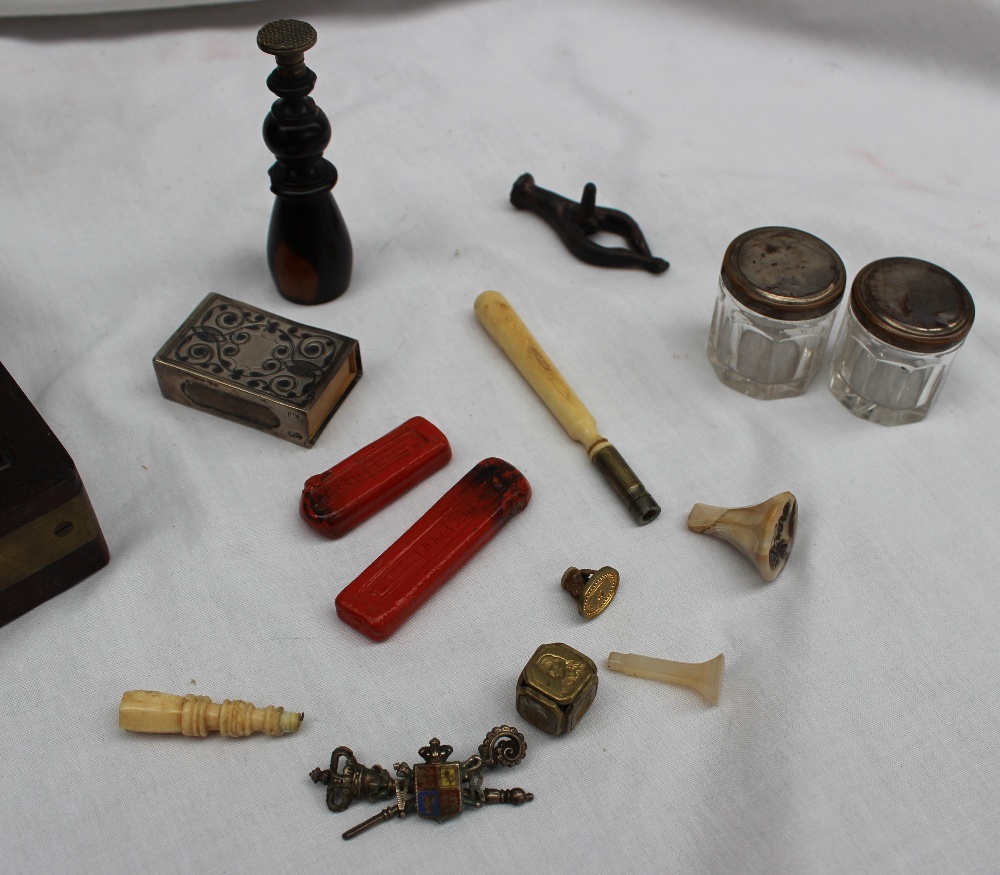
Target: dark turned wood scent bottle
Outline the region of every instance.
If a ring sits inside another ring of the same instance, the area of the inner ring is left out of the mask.
[[[271,190],[276,196],[268,233],[267,254],[270,271],[281,296],[299,304],[319,304],[338,298],[349,286],[353,262],[352,244],[344,221],[331,192],[338,179],[336,167],[322,156],[331,139],[331,126],[325,114],[309,96],[317,77],[304,63],[304,52],[316,44],[316,30],[305,22],[289,19],[270,22],[258,31],[257,42],[261,51],[275,56],[277,66],[267,79],[267,87],[278,96],[263,124],[263,139],[278,161],[270,168]]]

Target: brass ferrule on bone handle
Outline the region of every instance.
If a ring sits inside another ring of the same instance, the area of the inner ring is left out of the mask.
[[[610,670],[632,676],[685,686],[696,691],[712,705],[718,702],[725,661],[724,655],[720,653],[717,657],[702,663],[688,663],[632,654],[623,654],[611,651],[608,658],[607,666]]]
[[[286,711],[280,707],[258,708],[252,704],[241,700],[225,700],[221,703],[214,703],[209,697],[190,694],[183,696],[153,691],[134,690],[124,693],[119,709],[119,724],[122,729],[137,732],[168,734],[182,734],[187,736],[204,737],[211,731],[218,731],[222,736],[241,737],[260,732],[273,736],[297,732],[305,714]]]
[[[612,444],[598,433],[595,419],[568,384],[504,296],[495,291],[485,291],[476,298],[474,308],[477,319],[543,401],[571,438],[584,446],[590,458],[625,505],[637,525],[646,525],[660,514],[660,507]]]

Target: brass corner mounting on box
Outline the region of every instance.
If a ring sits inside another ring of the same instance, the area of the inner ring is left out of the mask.
[[[6,369],[0,364],[0,626],[7,623],[62,592],[107,564],[110,553],[74,462]]]
[[[167,399],[252,427],[309,448],[362,375],[359,341],[339,334],[307,326],[217,294],[208,295],[153,358],[153,362],[161,392]]]

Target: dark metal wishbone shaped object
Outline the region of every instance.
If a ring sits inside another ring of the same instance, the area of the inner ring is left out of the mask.
[[[606,267],[643,269],[653,273],[662,273],[668,269],[669,261],[653,256],[638,225],[629,215],[619,210],[596,205],[596,185],[588,182],[585,186],[579,203],[536,185],[531,173],[524,173],[514,183],[510,196],[511,203],[519,209],[527,209],[545,220],[557,233],[567,248],[579,259],[589,264]],[[606,247],[593,240],[591,236],[599,232],[608,232],[622,237],[629,247]]]

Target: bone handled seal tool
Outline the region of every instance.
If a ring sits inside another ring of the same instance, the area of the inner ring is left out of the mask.
[[[659,506],[612,444],[598,433],[595,419],[570,387],[504,296],[495,291],[485,291],[476,298],[474,309],[478,320],[543,401],[570,437],[585,446],[591,460],[598,468],[625,505],[637,525],[646,525],[660,514]]]

